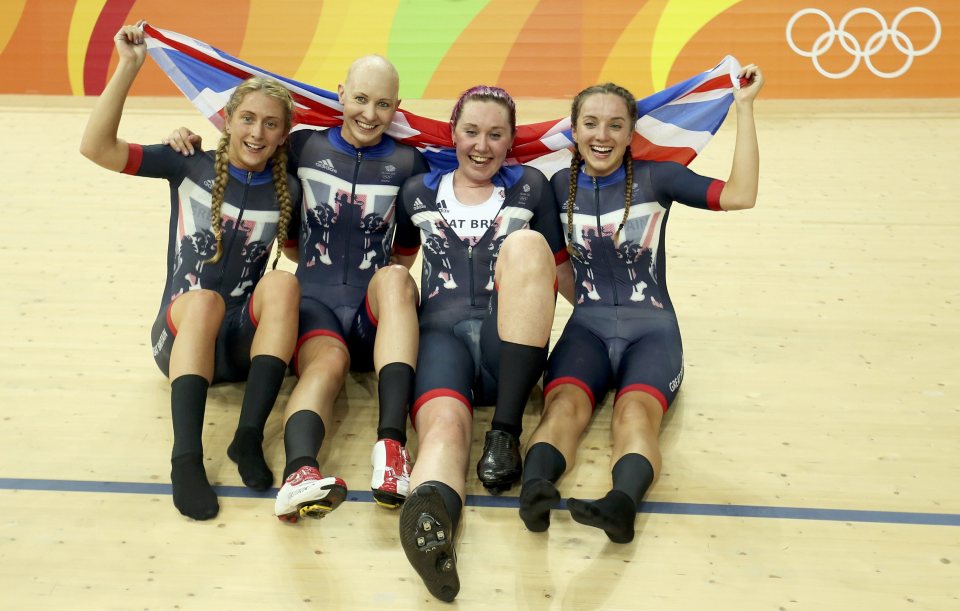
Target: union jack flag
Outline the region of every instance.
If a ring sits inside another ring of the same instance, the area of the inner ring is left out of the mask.
[[[278,80],[290,90],[297,106],[295,126],[325,128],[342,124],[342,108],[335,93],[270,72],[236,58],[201,41],[143,23],[148,52],[167,75],[200,112],[219,128],[223,128],[223,108],[235,87],[250,76],[267,76]],[[638,114],[631,150],[635,159],[676,161],[687,166],[706,145],[722,124],[733,101],[733,90],[741,85],[736,78],[741,67],[736,59],[728,55],[716,66],[637,102]],[[560,119],[530,124],[518,125],[508,164],[527,163],[538,167],[549,174],[567,165],[573,143],[569,116]],[[400,108],[386,133],[399,141],[420,148],[433,168],[448,169],[456,165],[448,122],[420,116]]]

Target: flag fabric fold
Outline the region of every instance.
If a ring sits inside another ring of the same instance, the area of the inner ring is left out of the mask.
[[[296,105],[295,128],[328,128],[342,123],[342,108],[335,93],[264,70],[198,40],[142,23],[148,53],[180,90],[208,120],[219,128],[223,127],[223,109],[234,88],[250,76],[266,76],[276,79],[291,91]],[[722,124],[732,103],[740,66],[736,59],[728,55],[715,67],[638,101],[638,117],[631,149],[634,158],[675,161],[687,165],[703,149]],[[540,168],[549,176],[555,170],[568,165],[573,144],[569,116],[557,120],[518,125],[513,147],[508,155],[507,164],[526,163]],[[456,166],[448,122],[420,116],[400,108],[386,133],[399,141],[417,147],[435,169],[448,169]]]

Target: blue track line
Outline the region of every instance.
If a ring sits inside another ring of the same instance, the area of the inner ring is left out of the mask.
[[[951,526],[960,526],[960,514],[857,510],[842,509],[711,504],[643,501],[639,513],[703,516],[815,520],[826,521]],[[162,495],[172,495],[170,484],[125,482],[0,478],[0,490],[62,492],[108,493]],[[214,486],[219,497],[274,499],[277,493],[277,489],[258,492],[242,486]],[[517,509],[519,500],[514,496],[502,496],[470,495],[467,499],[467,506],[508,508]],[[354,502],[374,502],[370,491],[349,492],[346,500]]]

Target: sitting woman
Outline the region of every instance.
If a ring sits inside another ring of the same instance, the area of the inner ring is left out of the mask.
[[[635,518],[640,501],[660,470],[659,432],[662,417],[675,398],[683,377],[683,356],[678,321],[665,283],[665,227],[673,201],[708,210],[733,210],[753,207],[757,196],[759,159],[752,104],[764,81],[758,67],[745,66],[739,76],[746,85],[736,90],[737,140],[728,182],[702,177],[677,162],[633,161],[629,147],[637,118],[635,98],[626,90],[611,83],[587,88],[575,97],[570,115],[576,148],[570,169],[560,171],[550,180],[564,220],[576,278],[574,311],[550,357],[545,378],[545,406],[541,421],[529,440],[520,498],[520,515],[528,529],[539,533],[549,528],[549,512],[561,499],[554,484],[574,460],[580,437],[609,389],[616,390],[612,418],[612,490],[596,502],[571,499],[566,503],[575,521],[603,529],[612,541],[625,544],[633,539]]]
[[[185,158],[165,145],[141,146],[118,139],[117,133],[126,96],[146,57],[142,31],[136,26],[123,26],[114,39],[120,58],[115,72],[94,107],[82,138],[80,153],[100,165],[114,171],[169,180],[170,194],[167,277],[152,334],[153,355],[160,369],[170,379],[173,429],[172,478],[174,504],[183,515],[199,520],[214,518],[220,509],[216,495],[208,481],[203,464],[201,435],[207,391],[210,383],[248,380],[238,425],[227,455],[237,462],[244,484],[258,490],[267,490],[274,483],[263,458],[261,445],[265,423],[279,392],[296,341],[299,288],[293,274],[275,270],[265,274],[271,242],[285,240],[294,201],[301,199],[298,181],[286,172],[286,144],[294,106],[288,91],[273,80],[253,78],[238,86],[225,107],[225,129],[216,152]]]
[[[419,437],[419,453],[411,475],[411,492],[400,513],[400,538],[406,555],[434,597],[451,602],[460,590],[453,543],[465,496],[465,480],[471,444],[472,406],[496,402],[495,424],[504,407],[510,421],[517,423],[532,389],[542,374],[555,307],[557,273],[570,273],[560,223],[548,181],[538,170],[522,166],[503,167],[516,127],[514,102],[503,89],[478,85],[463,94],[453,110],[451,122],[458,166],[452,172],[434,172],[409,179],[402,187],[398,201],[398,227],[394,247],[397,254],[410,254],[422,243],[424,259],[421,284],[420,345],[411,418]],[[512,483],[519,475],[518,431],[511,437],[488,434],[485,454],[506,455]]]

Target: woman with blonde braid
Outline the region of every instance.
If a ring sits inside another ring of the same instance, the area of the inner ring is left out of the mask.
[[[731,172],[727,182],[704,177],[675,162],[633,161],[629,147],[636,122],[636,103],[629,91],[611,83],[589,87],[574,97],[571,114],[572,133],[576,146],[571,167],[554,175],[551,181],[567,230],[567,241],[575,272],[574,311],[549,359],[544,382],[545,405],[542,420],[529,441],[520,497],[520,516],[529,530],[541,533],[549,527],[549,512],[561,499],[555,484],[574,459],[580,437],[609,388],[616,390],[612,419],[612,489],[601,499],[589,502],[570,498],[567,505],[575,521],[604,530],[613,543],[628,543],[634,538],[634,523],[639,503],[660,470],[659,431],[662,417],[675,398],[683,376],[683,355],[677,318],[666,287],[664,238],[667,218],[673,202],[710,210],[734,210],[754,207],[758,186],[759,158],[752,104],[764,81],[760,70],[751,64],[740,71],[742,87],[735,90],[738,131]]]
[[[80,153],[108,170],[169,180],[171,196],[167,278],[152,335],[153,355],[162,372],[170,378],[174,437],[171,474],[174,504],[183,515],[200,520],[214,518],[220,507],[203,467],[201,434],[207,389],[212,382],[248,380],[237,430],[228,451],[247,486],[263,491],[272,485],[272,475],[264,462],[261,444],[264,425],[278,393],[296,342],[299,289],[293,274],[274,270],[264,275],[271,243],[285,241],[293,203],[301,197],[298,180],[286,173],[286,142],[292,121],[293,103],[287,91],[273,80],[256,78],[239,85],[225,108],[226,125],[216,153],[184,158],[165,145],[142,146],[125,142],[116,136],[126,96],[146,56],[142,30],[136,26],[125,26],[114,36],[120,59],[115,72],[96,103],[85,130]]]

